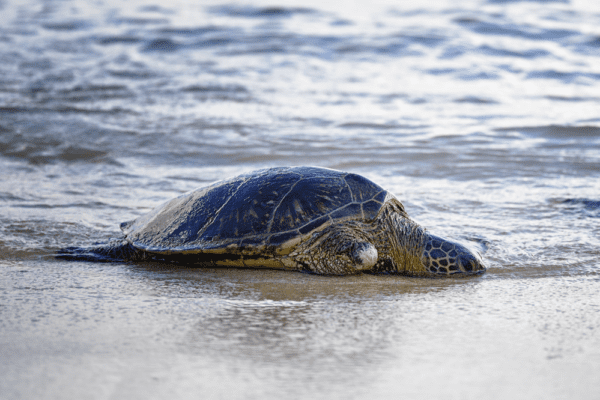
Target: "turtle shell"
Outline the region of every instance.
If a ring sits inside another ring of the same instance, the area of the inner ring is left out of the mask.
[[[260,170],[215,183],[207,187],[197,189],[174,199],[135,220],[121,224],[121,228],[126,235],[126,239],[135,247],[148,251],[164,253],[185,253],[226,251],[238,249],[254,249],[264,246],[280,246],[289,241],[334,223],[346,220],[360,220],[369,221],[375,218],[389,194],[382,187],[359,175],[329,169],[312,167],[289,167]]]

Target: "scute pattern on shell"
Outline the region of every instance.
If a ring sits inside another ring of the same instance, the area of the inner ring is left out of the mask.
[[[221,181],[188,193],[170,201],[134,221],[122,224],[122,228],[129,242],[140,249],[163,252],[204,251],[232,246],[255,247],[269,245],[275,247],[288,240],[339,220],[357,219],[369,221],[375,218],[389,193],[378,185],[361,176],[323,168],[309,167],[288,167],[267,169]]]

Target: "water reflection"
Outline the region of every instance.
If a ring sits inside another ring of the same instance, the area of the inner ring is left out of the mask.
[[[175,285],[188,291],[190,296],[211,298],[216,294],[224,297],[238,300],[280,302],[295,302],[306,303],[324,301],[336,301],[348,303],[359,303],[367,301],[386,301],[402,296],[442,291],[455,286],[472,285],[484,276],[448,279],[428,279],[414,278],[391,275],[371,275],[367,274],[341,277],[333,276],[322,276],[303,273],[275,270],[262,270],[238,268],[190,268],[155,262],[133,264],[119,264],[128,268],[130,272],[144,279],[147,284],[155,290],[156,295],[169,297],[173,292],[169,285]]]
[[[394,358],[393,351],[406,333],[405,322],[414,319],[414,315],[404,316],[405,306],[422,296],[444,297],[446,291],[461,291],[460,287],[471,288],[481,279],[419,279],[389,276],[362,275],[347,277],[327,277],[282,271],[233,269],[198,269],[182,268],[156,263],[155,264],[128,266],[129,271],[146,283],[148,294],[166,299],[175,298],[195,299],[192,307],[183,312],[186,322],[181,328],[186,332],[178,341],[179,351],[204,357],[214,358],[226,363],[249,359],[258,366],[279,365],[294,365],[293,369],[284,368],[279,373],[283,380],[291,379],[293,374],[299,378],[312,379],[317,375],[322,379],[339,379],[342,372],[348,387],[353,387],[351,376],[359,382],[374,378],[377,370],[384,368]]]

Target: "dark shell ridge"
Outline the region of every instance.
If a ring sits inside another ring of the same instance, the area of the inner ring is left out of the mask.
[[[172,200],[131,222],[121,224],[128,240],[136,247],[152,251],[170,252],[187,251],[201,251],[224,248],[230,246],[250,248],[267,245],[276,246],[327,224],[346,219],[372,220],[376,217],[389,192],[362,176],[317,167],[288,167],[262,170],[215,183],[207,187],[195,190]]]

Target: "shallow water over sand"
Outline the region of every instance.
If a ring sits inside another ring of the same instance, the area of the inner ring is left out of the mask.
[[[75,2],[0,2],[0,298],[0,398],[283,398],[596,398],[600,382],[600,66],[600,9],[595,2],[447,1],[429,5],[418,3],[254,2],[253,6],[215,1],[153,3],[104,1],[88,7]],[[361,173],[397,195],[414,219],[438,235],[488,243],[486,275],[464,279],[421,279],[393,276],[326,277],[278,271],[177,268],[157,263],[91,263],[58,261],[53,254],[63,246],[95,244],[119,236],[118,223],[137,217],[170,198],[216,180],[260,168],[286,165],[316,165]]]

